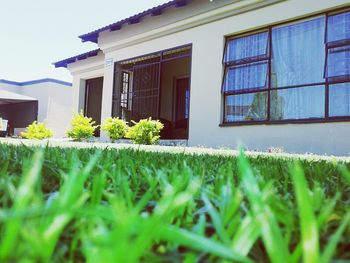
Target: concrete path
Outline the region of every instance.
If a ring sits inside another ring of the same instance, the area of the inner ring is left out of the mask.
[[[10,138],[0,138],[0,148],[2,144],[21,145],[23,144],[27,146],[37,146],[44,147],[48,145],[51,147],[76,148],[85,148],[114,149],[118,150],[123,149],[130,149],[154,152],[161,152],[177,154],[187,154],[191,155],[195,154],[200,155],[210,155],[233,156],[237,156],[240,152],[235,149],[217,149],[202,147],[172,146],[150,145],[139,145],[124,143],[112,143],[90,142],[74,142],[67,139],[52,139],[39,141],[39,140],[16,139]],[[272,153],[249,151],[244,152],[250,157],[265,156],[273,156],[277,158],[300,159],[316,160],[339,161],[350,163],[350,156],[344,156],[342,157],[334,156],[307,154]]]

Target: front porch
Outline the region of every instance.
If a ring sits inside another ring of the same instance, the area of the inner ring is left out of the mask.
[[[158,119],[164,124],[164,128],[161,134],[161,139],[172,140],[187,140],[188,136],[190,101],[191,52],[191,46],[188,45],[129,59],[115,63],[114,74],[113,100],[112,105],[112,116],[121,118],[129,122],[151,117],[153,119]]]

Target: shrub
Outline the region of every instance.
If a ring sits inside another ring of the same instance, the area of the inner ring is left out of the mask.
[[[67,131],[67,136],[77,141],[81,141],[83,139],[87,139],[93,137],[95,131],[98,126],[98,125],[94,126],[95,122],[91,118],[84,116],[82,112],[78,113],[74,113],[74,115],[71,122],[71,129]]]
[[[141,120],[137,123],[133,121],[134,125],[135,126],[130,127],[127,133],[126,137],[131,139],[137,144],[145,144],[150,145],[154,144],[159,140],[160,136],[160,132],[163,128],[164,126],[160,121],[149,118],[150,119],[143,119]]]
[[[39,123],[35,121],[27,127],[25,132],[22,132],[21,135],[23,138],[40,140],[52,137],[53,136],[53,132],[51,129],[47,128],[45,124],[43,123]]]
[[[108,134],[112,141],[114,141],[122,138],[126,135],[128,127],[126,122],[123,120],[118,118],[114,118],[110,117],[105,120],[101,127],[102,130],[108,132]]]

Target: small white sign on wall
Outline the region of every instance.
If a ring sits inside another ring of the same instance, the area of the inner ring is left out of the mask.
[[[113,65],[113,58],[108,58],[110,59],[106,59],[105,62],[105,67],[109,67]]]

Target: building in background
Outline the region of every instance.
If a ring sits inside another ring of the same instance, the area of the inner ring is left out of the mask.
[[[21,132],[31,123],[36,120],[40,122],[45,122],[48,127],[54,131],[54,137],[65,137],[65,132],[69,127],[72,114],[72,87],[71,83],[66,82],[54,79],[42,79],[24,82],[17,82],[0,79],[0,117],[7,119],[10,130],[10,134],[18,135]]]
[[[166,123],[166,132],[163,138],[188,140],[188,145],[203,145],[217,147],[235,147],[241,143],[251,150],[265,150],[271,147],[283,147],[287,152],[331,154],[343,155],[350,153],[350,33],[350,0],[213,0],[174,0],[80,36],[81,40],[97,43],[98,49],[57,62],[55,67],[67,67],[73,77],[73,106],[75,111],[83,110],[98,123],[111,116],[137,121],[142,118],[153,117]]]

